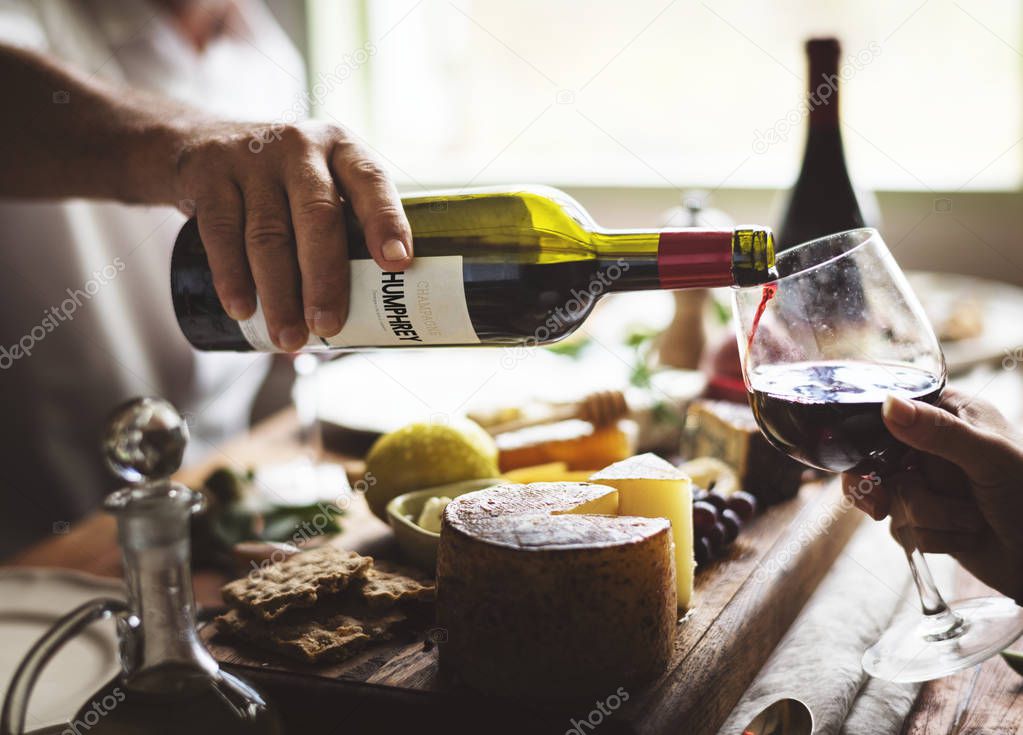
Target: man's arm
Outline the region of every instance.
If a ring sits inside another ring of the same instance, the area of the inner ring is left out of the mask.
[[[126,202],[173,205],[195,212],[221,302],[234,319],[251,317],[258,292],[271,337],[280,348],[293,351],[305,343],[309,331],[324,337],[335,335],[346,320],[348,302],[348,266],[342,195],[362,224],[370,252],[381,267],[401,271],[412,258],[412,236],[395,188],[373,157],[343,128],[315,123],[275,126],[273,140],[251,148],[252,137],[268,126],[221,121],[168,100],[112,86],[38,54],[0,45],[0,78],[4,79],[9,103],[0,121],[0,149],[5,165],[0,168],[0,196],[38,198],[80,197],[114,199]]]
[[[11,197],[55,198],[72,197],[115,199],[128,202],[176,204],[176,161],[187,126],[201,121],[198,115],[168,101],[150,96],[116,90],[66,65],[60,65],[40,55],[7,46],[0,46],[0,78],[4,79],[10,106],[0,120],[0,143],[7,165],[0,167],[0,195]]]

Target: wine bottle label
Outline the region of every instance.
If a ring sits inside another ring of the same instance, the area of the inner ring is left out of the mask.
[[[307,347],[324,348],[392,347],[453,344],[478,344],[480,340],[471,323],[465,296],[462,271],[462,255],[417,257],[408,270],[401,272],[384,271],[372,260],[360,259],[351,261],[351,286],[348,318],[341,332],[332,337],[323,339],[311,334]],[[242,333],[256,351],[279,351],[270,338],[261,306],[257,300],[257,309],[252,317],[239,323]]]

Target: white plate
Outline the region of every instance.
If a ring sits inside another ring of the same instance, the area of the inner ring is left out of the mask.
[[[985,363],[1001,364],[1004,360],[1011,364],[1023,363],[1023,288],[991,280],[951,274],[923,272],[912,272],[907,274],[908,279],[930,318],[935,321],[942,319],[959,300],[972,299],[980,303],[983,315],[983,331],[975,338],[946,342],[942,346],[950,374],[958,374]]]
[[[623,338],[635,326],[662,330],[672,319],[674,302],[669,292],[614,294],[597,306],[599,310],[581,328],[582,335],[592,342],[578,361],[540,349],[509,347],[449,348],[429,350],[388,350],[353,354],[323,366],[303,390],[313,390],[321,421],[358,431],[382,434],[413,422],[441,422],[472,411],[498,407],[519,406],[534,402],[563,402],[577,399],[595,391],[629,387],[629,377],[635,358]]]
[[[45,569],[1,569],[0,574],[0,696],[5,697],[7,687],[16,668],[30,648],[56,620],[80,604],[99,597],[125,598],[122,582],[65,570]],[[120,670],[114,620],[108,620],[94,624],[64,646],[45,668],[35,686],[30,701],[25,729],[32,730],[69,721],[80,706]]]

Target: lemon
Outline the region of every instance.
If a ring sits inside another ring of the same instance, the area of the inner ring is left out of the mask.
[[[374,443],[366,457],[367,501],[372,511],[380,518],[386,520],[386,505],[393,498],[406,492],[460,481],[498,476],[498,450],[491,436],[476,423],[467,418],[449,424],[431,423],[414,423],[382,436]]]

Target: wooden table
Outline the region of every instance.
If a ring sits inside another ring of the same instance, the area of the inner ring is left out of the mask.
[[[1023,732],[1023,680],[997,657],[974,669],[924,685],[903,730],[904,735],[1014,733]],[[96,513],[72,524],[70,532],[36,544],[5,563],[12,566],[65,567],[104,576],[120,576],[120,562],[113,519],[106,514]],[[254,430],[218,448],[202,463],[181,470],[174,479],[197,486],[212,468],[226,464],[242,469],[254,463],[293,456],[297,449],[294,412],[284,411],[259,425]],[[390,532],[386,525],[373,516],[359,497],[343,520],[346,545],[370,546],[390,543]],[[195,578],[196,597],[200,605],[219,604],[218,588],[224,579],[214,573],[198,573]],[[966,573],[960,573],[955,597],[976,596],[985,592],[983,586]],[[350,458],[333,456],[355,475],[361,471],[361,463]]]

